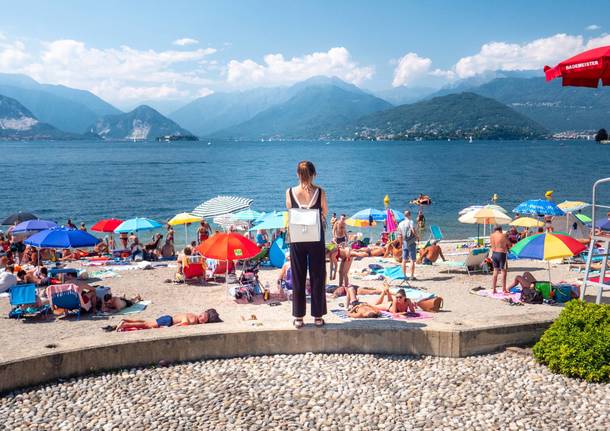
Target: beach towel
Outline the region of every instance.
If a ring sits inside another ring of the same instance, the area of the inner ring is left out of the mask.
[[[90,277],[95,278],[103,279],[120,277],[120,276],[116,271],[109,269],[105,269],[103,270],[95,271],[90,274]]]
[[[146,301],[141,301],[123,309],[113,314],[118,315],[128,315],[135,314],[139,313],[143,311],[147,308],[147,306],[151,304],[150,300]]]
[[[484,289],[482,290],[471,290],[470,293],[480,296],[498,300],[503,300],[511,298],[514,302],[520,302],[521,292],[516,292],[512,291],[509,295],[505,295],[500,291],[494,294],[491,289]]]
[[[331,312],[332,313],[341,319],[346,321],[359,320],[380,320],[378,319],[386,320],[409,321],[415,320],[428,319],[434,317],[430,314],[422,311],[418,311],[416,316],[394,315],[388,312],[381,312],[381,317],[372,319],[352,318],[348,316],[347,310],[343,309],[332,309]]]

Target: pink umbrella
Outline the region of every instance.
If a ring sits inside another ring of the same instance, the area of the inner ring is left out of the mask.
[[[395,231],[397,229],[397,225],[392,210],[388,208],[387,210],[386,208],[386,231],[390,233]]]

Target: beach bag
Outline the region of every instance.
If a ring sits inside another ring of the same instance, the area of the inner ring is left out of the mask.
[[[443,306],[443,297],[434,297],[427,299],[423,300],[417,303],[420,309],[427,312],[438,312]]]
[[[524,303],[531,304],[542,304],[544,299],[542,293],[535,289],[536,288],[531,288],[523,287],[521,292],[520,301]]]
[[[293,208],[289,209],[289,222],[288,227],[291,243],[314,242],[320,241],[321,237],[321,228],[320,211],[317,209],[311,209],[311,207],[317,199],[320,191],[317,188],[312,199],[307,207],[304,207],[294,198],[300,208]]]
[[[562,303],[569,302],[572,298],[572,285],[559,285],[553,287],[553,292],[555,301]]]

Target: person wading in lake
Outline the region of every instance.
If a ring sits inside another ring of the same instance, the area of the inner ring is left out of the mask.
[[[326,273],[324,229],[327,213],[327,204],[326,195],[323,189],[313,184],[316,173],[315,167],[311,161],[301,161],[297,167],[297,175],[299,179],[299,185],[288,189],[286,193],[286,206],[289,212],[289,227],[291,266],[293,294],[293,323],[296,328],[300,328],[304,326],[303,318],[306,313],[306,282],[308,269],[311,289],[311,314],[314,318],[316,326],[321,327],[325,323],[323,317],[327,312],[325,291]]]

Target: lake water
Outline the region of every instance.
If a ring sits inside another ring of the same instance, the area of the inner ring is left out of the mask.
[[[139,143],[125,142],[0,142],[0,170],[3,180],[0,184],[0,218],[19,210],[34,212],[42,218],[55,220],[63,224],[69,216],[77,224],[83,221],[89,226],[100,218],[144,216],[164,221],[179,212],[190,211],[201,202],[220,194],[240,195],[254,199],[253,209],[266,211],[284,208],[284,190],[296,181],[295,168],[298,161],[308,159],[314,162],[318,171],[318,181],[327,191],[330,212],[351,214],[366,207],[383,208],[383,197],[389,193],[393,209],[405,210],[409,202],[421,192],[431,195],[434,204],[425,210],[428,223],[439,224],[448,238],[463,238],[476,233],[476,227],[457,223],[457,211],[469,205],[489,202],[493,192],[499,195],[499,204],[510,210],[523,200],[544,197],[545,190],[554,189],[556,202],[566,199],[591,201],[591,186],[596,179],[610,175],[610,147],[587,141],[476,141],[470,144],[461,141],[413,142],[211,142]],[[604,193],[605,204],[610,204],[609,190]]]

